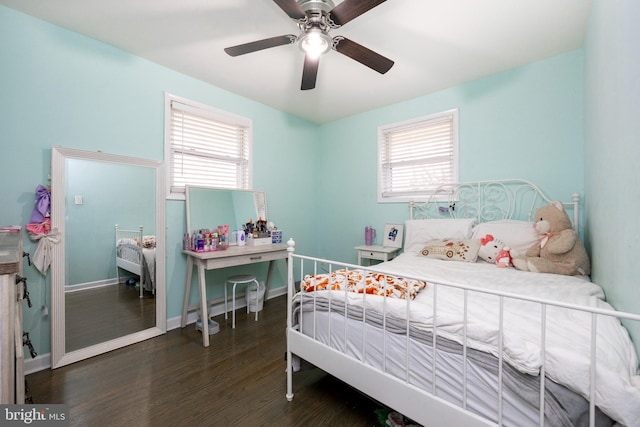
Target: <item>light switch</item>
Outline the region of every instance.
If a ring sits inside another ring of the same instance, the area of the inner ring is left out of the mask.
[[[83,197],[80,195],[75,195],[75,204],[78,205],[82,205],[83,203]]]

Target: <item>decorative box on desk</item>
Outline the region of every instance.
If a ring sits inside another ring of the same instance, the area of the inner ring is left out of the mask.
[[[261,237],[248,239],[248,244],[250,245],[257,246],[268,245],[272,244],[272,239],[269,235],[269,237]]]
[[[273,244],[278,244],[283,243],[283,231],[281,230],[272,230],[271,233],[271,239]]]

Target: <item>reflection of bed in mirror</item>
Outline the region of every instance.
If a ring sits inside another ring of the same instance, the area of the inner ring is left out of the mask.
[[[51,366],[55,368],[162,334],[166,331],[165,242],[164,227],[164,166],[161,161],[55,147],[52,152],[52,226],[58,229],[63,237],[64,245],[54,246],[51,282],[51,321],[52,333]],[[155,236],[155,274],[149,271],[148,281],[141,267],[130,269],[142,273],[144,284],[153,285],[154,297],[139,299],[139,289],[119,283],[120,274],[134,276],[120,269],[116,256],[118,239],[129,238],[144,244],[144,235]],[[119,224],[121,229],[135,230],[135,236],[115,236],[114,224]],[[136,229],[142,224],[143,230]]]
[[[129,230],[121,229],[117,223],[115,227],[116,261],[116,270],[118,283],[121,283],[120,269],[121,269],[139,276],[139,297],[143,299],[145,290],[155,295],[155,264],[156,266],[155,253],[156,241],[155,236],[149,235],[144,235],[144,229],[142,225],[136,230]]]

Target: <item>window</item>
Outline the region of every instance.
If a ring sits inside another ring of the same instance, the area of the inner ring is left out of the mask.
[[[167,192],[170,198],[184,199],[185,185],[195,185],[234,189],[249,189],[251,185],[251,164],[252,120],[221,111],[208,106],[167,94],[165,98],[166,117],[165,144],[165,157],[168,161]]]
[[[425,199],[439,185],[458,181],[457,128],[458,109],[454,109],[440,113],[378,128],[378,202],[393,202]]]

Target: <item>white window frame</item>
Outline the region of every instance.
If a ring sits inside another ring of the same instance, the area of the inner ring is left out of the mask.
[[[185,200],[185,196],[184,187],[176,188],[173,181],[173,162],[171,142],[171,125],[172,103],[175,102],[182,104],[181,108],[185,109],[198,115],[215,121],[224,123],[228,125],[242,127],[246,135],[248,150],[247,166],[248,170],[248,175],[245,187],[240,186],[233,188],[246,190],[252,188],[252,184],[253,166],[252,162],[253,144],[253,123],[251,119],[215,108],[208,105],[170,94],[165,92],[165,160],[167,164],[166,183],[166,189],[167,199],[181,200]],[[201,183],[191,183],[194,185],[208,185]],[[221,187],[213,183],[209,186],[216,187]]]
[[[384,175],[388,170],[388,166],[383,163],[388,156],[387,135],[391,133],[398,132],[429,125],[429,123],[437,123],[447,120],[451,120],[451,148],[450,157],[451,176],[450,181],[444,181],[439,184],[458,182],[458,164],[459,160],[458,153],[458,108],[449,110],[396,123],[378,127],[378,174],[377,197],[379,203],[392,203],[412,201],[426,201],[433,193],[434,185],[430,185],[418,186],[415,190],[400,192],[389,192],[387,188],[383,188],[390,177]],[[414,164],[418,166],[423,165],[428,168],[429,160],[422,161]]]

